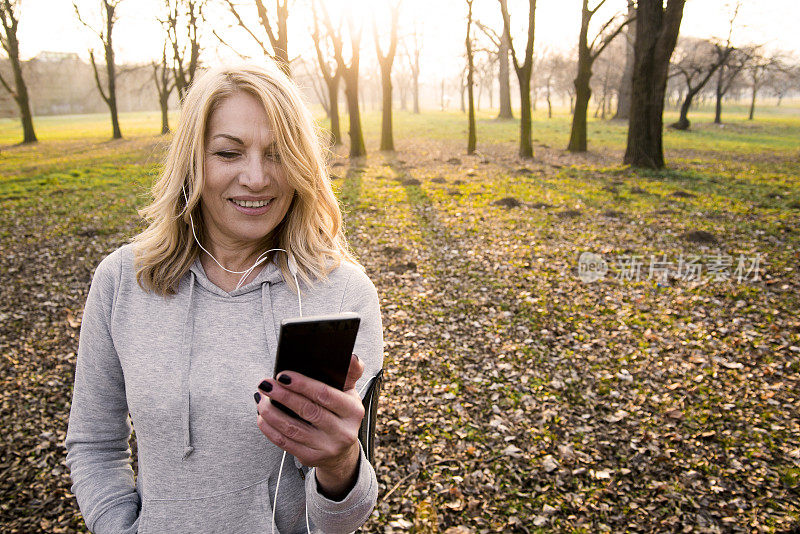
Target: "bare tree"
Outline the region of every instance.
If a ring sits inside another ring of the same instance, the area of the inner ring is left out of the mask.
[[[597,72],[593,77],[593,82],[594,86],[593,93],[599,96],[595,110],[594,117],[603,120],[611,113],[612,101],[622,75],[622,65],[621,56],[610,52],[617,52],[617,48],[613,50],[609,49],[606,53],[599,57],[595,65]],[[622,53],[622,48],[618,50]]]
[[[94,50],[90,48],[89,53],[97,88],[110,110],[112,125],[112,138],[117,139],[122,138],[118,115],[116,83],[116,72],[112,36],[114,25],[117,20],[116,9],[122,0],[100,0],[101,22],[100,30],[95,28],[84,20],[76,2],[73,0],[73,4],[78,20],[100,38],[103,46],[106,64],[106,91],[101,83],[94,56]]]
[[[409,65],[411,71],[413,104],[413,114],[420,114],[419,96],[420,53],[422,46],[422,41],[421,36],[416,27],[415,28],[412,34],[413,46],[413,51],[407,49],[407,54]]]
[[[748,120],[753,120],[754,117],[757,94],[767,80],[769,72],[773,70],[780,70],[784,69],[783,63],[779,54],[778,53],[770,55],[757,54],[752,58],[747,69],[751,85],[751,102],[748,116]]]
[[[3,32],[0,36],[0,45],[7,54],[13,72],[14,84],[13,89],[6,79],[0,76],[0,82],[13,98],[18,106],[23,130],[23,144],[38,142],[35,134],[27,86],[23,77],[19,54],[19,43],[17,35],[18,24],[20,19],[20,0],[1,0],[0,5],[0,21],[3,27]]]
[[[410,94],[413,92],[413,75],[410,65],[401,61],[396,66],[393,70],[394,73],[392,85],[393,89],[397,89],[397,94],[399,98],[399,103],[401,111],[407,111],[408,107],[409,95],[413,99],[413,95]],[[401,38],[398,43],[398,46],[403,42]]]
[[[200,25],[204,22],[203,14],[204,0],[163,0],[168,15],[160,21],[165,29],[169,43],[172,49],[172,65],[174,82],[178,93],[178,97],[182,100],[188,88],[194,79],[199,64],[200,50],[200,37],[198,31]]]
[[[672,63],[673,74],[682,76],[686,85],[686,94],[681,105],[679,120],[670,127],[680,130],[689,130],[690,122],[688,118],[688,113],[694,98],[703,88],[721,65],[727,61],[729,55],[734,49],[728,45],[713,44],[707,40],[694,38],[688,38],[678,43],[678,60]]]
[[[531,106],[530,91],[533,57],[533,51],[535,28],[535,18],[536,0],[528,0],[529,8],[527,39],[525,50],[525,59],[521,65],[518,60],[515,48],[510,36],[510,21],[507,6],[507,0],[499,0],[504,24],[504,32],[509,35],[509,46],[515,71],[517,76],[520,93],[521,116],[520,123],[520,144],[519,153],[520,157],[527,158],[533,157],[531,130]]]
[[[668,0],[665,7],[663,0],[638,0],[636,14],[635,62],[632,83],[632,97],[626,151],[624,158],[625,163],[639,167],[660,168],[664,167],[663,148],[663,111],[670,58],[676,44],[682,18],[685,0]]]
[[[225,0],[238,25],[242,28],[254,39],[266,56],[271,57],[287,76],[291,76],[290,61],[288,50],[287,20],[289,15],[288,0],[275,0],[276,7],[274,19],[271,15],[264,4],[263,0],[254,0],[256,7],[259,21],[269,40],[270,48],[267,47],[263,39],[259,39],[245,22],[246,17],[241,16],[239,7],[234,4],[233,0]]]
[[[499,67],[498,72],[499,96],[499,110],[498,119],[513,119],[513,112],[511,107],[510,90],[509,49],[510,38],[507,30],[504,24],[502,34],[498,35],[494,30],[479,21],[474,22],[484,33],[490,40],[496,48],[496,55]]]
[[[497,63],[497,54],[490,50],[479,50],[486,53],[475,56],[475,51],[473,51],[474,57],[474,72],[477,76],[477,80],[475,80],[475,85],[478,89],[478,95],[476,101],[476,110],[480,110],[482,97],[485,90],[488,94],[489,100],[489,108],[493,108],[493,86],[496,79]]]
[[[391,7],[391,29],[389,45],[385,55],[382,50],[377,25],[377,21],[373,18],[373,34],[381,75],[382,97],[382,119],[380,151],[394,151],[394,147],[392,127],[392,87],[391,74],[398,41],[398,19],[400,4],[400,0],[396,0]]]
[[[468,146],[467,150],[468,154],[474,154],[476,147],[476,130],[473,83],[474,73],[472,34],[471,36],[473,17],[472,19],[473,7],[473,0],[466,0],[468,8],[467,27],[465,42],[467,59],[467,73],[466,82],[468,97]]]
[[[161,134],[164,135],[170,132],[168,117],[169,98],[172,91],[176,86],[174,77],[168,63],[166,46],[166,42],[162,52],[162,57],[160,63],[152,62],[151,64],[153,71],[153,79],[157,89],[162,121]]]
[[[797,91],[800,86],[800,67],[793,58],[786,58],[783,67],[779,69],[774,69],[767,72],[768,79],[767,84],[772,93],[776,98],[776,107],[780,107],[783,99],[789,94]]]
[[[729,23],[729,31],[725,47],[718,46],[716,51],[720,63],[717,73],[715,114],[714,124],[721,124],[722,99],[746,65],[742,60],[743,54],[733,49],[732,42],[732,36],[739,10],[741,6],[741,0],[737,0],[734,6]]]
[[[592,67],[596,59],[632,19],[624,15],[616,14],[605,22],[590,43],[588,39],[589,22],[607,0],[598,0],[594,7],[590,8],[588,0],[582,0],[582,14],[578,48],[578,68],[575,80],[576,97],[570,139],[567,149],[571,152],[583,152],[587,150],[587,110],[591,92],[590,83],[592,75]]]
[[[345,94],[348,107],[349,121],[350,151],[350,158],[366,156],[366,151],[360,117],[359,96],[359,68],[360,46],[362,27],[356,27],[353,16],[347,18],[350,37],[351,55],[350,66],[345,63],[342,47],[334,49],[335,57],[345,83]],[[322,10],[323,20],[329,33],[333,36],[336,32],[324,2],[320,4]]]
[[[746,47],[742,48],[735,48],[729,51],[726,60],[722,62],[717,72],[717,80],[715,94],[716,99],[715,104],[715,115],[714,124],[721,124],[722,108],[722,100],[748,66],[751,61],[757,54],[757,50],[753,47]],[[717,53],[721,54],[725,51],[720,46]]]
[[[328,92],[328,105],[326,110],[330,120],[331,127],[332,141],[335,146],[342,144],[342,139],[338,106],[340,81],[343,74],[335,57],[342,54],[343,43],[341,37],[341,26],[334,33],[327,32],[324,37],[320,34],[319,17],[316,0],[312,4],[312,13],[314,24],[314,29],[312,36],[315,46],[318,61]],[[322,52],[329,40],[333,49],[333,57],[332,61]]]
[[[546,50],[539,62],[540,68],[540,74],[539,78],[544,87],[545,95],[545,99],[548,109],[548,119],[552,118],[552,97],[554,90],[557,90],[558,80],[558,74],[568,69],[569,67],[565,59],[559,54]]]
[[[634,42],[635,36],[633,23],[626,26],[623,34],[625,41],[625,62],[622,75],[617,93],[618,97],[617,102],[617,108],[614,119],[629,119],[632,84],[632,79],[634,59]],[[634,19],[636,10],[634,0],[627,0],[627,16],[630,21]]]

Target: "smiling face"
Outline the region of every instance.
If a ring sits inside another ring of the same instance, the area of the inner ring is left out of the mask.
[[[287,182],[285,169],[280,160],[275,142],[275,135],[261,101],[247,92],[237,92],[221,101],[209,118],[206,135],[204,162],[204,185],[201,197],[201,206],[206,234],[212,247],[233,250],[240,249],[249,255],[262,240],[282,221],[290,206],[294,191]]]

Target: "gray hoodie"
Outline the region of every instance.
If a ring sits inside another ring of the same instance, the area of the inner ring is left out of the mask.
[[[86,302],[81,329],[71,410],[65,444],[74,493],[89,530],[97,534],[270,533],[273,505],[277,533],[306,532],[305,504],[312,532],[352,532],[368,518],[377,500],[377,478],[362,449],[356,485],[342,501],[332,501],[319,493],[314,473],[287,453],[276,504],[273,500],[283,451],[269,441],[258,428],[254,394],[260,381],[272,375],[281,319],[298,316],[298,299],[274,263],[267,264],[252,282],[228,294],[207,278],[198,259],[180,282],[178,295],[165,298],[143,290],[136,282],[132,244],[126,244],[109,255],[96,268]],[[366,367],[356,387],[358,391],[383,366],[383,339],[378,297],[374,285],[357,266],[344,262],[324,281],[302,291],[303,316],[352,311],[361,314],[361,324],[354,350]],[[136,431],[138,450],[138,476],[134,479],[128,443],[132,424]]]

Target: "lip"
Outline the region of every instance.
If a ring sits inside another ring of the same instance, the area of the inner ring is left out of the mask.
[[[233,197],[229,197],[229,200],[244,201],[261,201],[270,200],[274,198],[275,197],[266,197],[246,196],[237,196]]]
[[[233,197],[228,199],[233,207],[240,212],[247,215],[254,216],[262,215],[268,212],[271,208],[274,202],[274,197],[261,198],[249,197]],[[238,201],[248,201],[273,200],[265,206],[256,208],[239,206],[233,201],[234,199]]]

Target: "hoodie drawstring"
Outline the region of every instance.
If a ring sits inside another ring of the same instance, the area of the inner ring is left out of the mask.
[[[189,285],[189,292],[183,334],[183,343],[182,348],[185,355],[183,369],[181,388],[183,406],[182,415],[183,439],[183,452],[182,459],[185,460],[195,451],[192,442],[190,422],[191,418],[191,409],[189,381],[191,368],[192,346],[194,336],[195,318],[194,309],[195,283],[205,283],[202,278],[198,281],[198,274],[190,268]],[[261,282],[263,324],[268,343],[275,350],[277,349],[279,325],[276,324],[271,292],[273,284],[283,280],[281,274],[277,267],[274,271],[266,273],[271,278]]]
[[[193,452],[194,448],[191,444],[190,415],[190,395],[189,382],[191,366],[192,342],[194,331],[194,318],[193,307],[194,289],[196,276],[194,272],[190,270],[188,304],[184,326],[183,341],[183,345],[186,350],[186,356],[184,368],[184,373],[182,377],[182,394],[185,404],[185,409],[183,413],[184,451],[182,458],[184,460],[188,458]]]
[[[270,346],[274,347],[276,351],[278,341],[277,337],[278,331],[275,322],[271,296],[272,282],[266,281],[261,283],[262,295],[262,315],[265,332]]]

